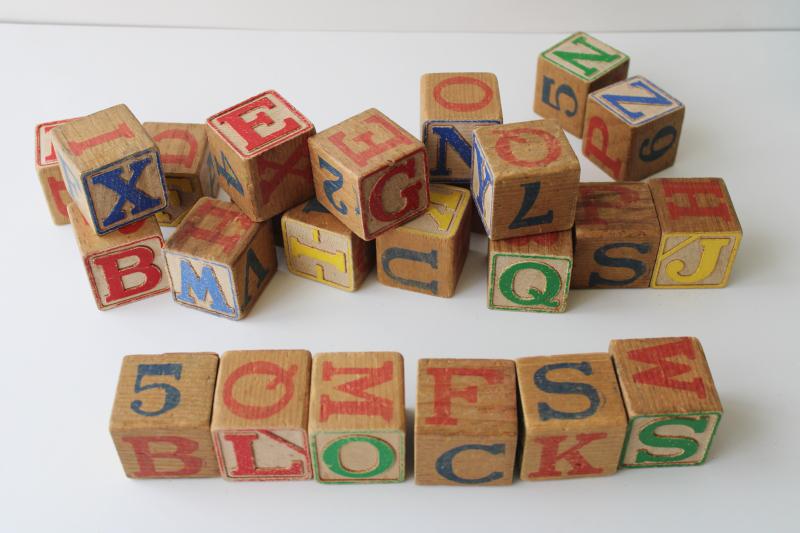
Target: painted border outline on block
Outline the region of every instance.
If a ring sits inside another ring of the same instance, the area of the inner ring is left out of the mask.
[[[346,255],[346,267],[352,275],[353,281],[352,286],[344,286],[325,279],[320,279],[310,274],[299,271],[291,267],[292,262],[289,258],[290,254],[288,237],[285,224],[281,221],[281,230],[284,242],[284,249],[286,257],[286,263],[287,269],[293,274],[309,280],[349,292],[355,292],[356,286],[355,266],[353,260],[352,233],[348,243],[348,249],[344,252]],[[319,232],[336,233],[329,230],[319,228],[308,223],[294,219],[290,219],[291,223],[297,223]],[[314,247],[309,245],[305,246]]]
[[[489,292],[489,300],[488,305],[490,309],[499,310],[505,310],[525,312],[534,312],[547,313],[562,312],[566,311],[566,301],[569,293],[573,262],[571,258],[560,256],[552,256],[530,255],[507,253],[501,253],[491,254],[491,264],[490,273],[487,284]],[[558,259],[567,261],[568,268],[565,282],[564,301],[564,311],[557,310],[553,311],[523,307],[503,307],[494,305],[494,283],[496,271],[496,259],[499,257],[509,257],[529,259]]]
[[[721,422],[723,415],[723,411],[708,411],[704,412],[678,413],[672,413],[645,415],[636,416],[629,419],[619,461],[619,468],[649,468],[698,466],[704,464],[708,458],[708,454],[713,444],[714,438]],[[692,417],[711,416],[715,415],[718,417],[701,460],[693,463],[676,463],[654,464],[628,465],[624,463],[624,459],[628,446],[634,421],[644,418],[681,418]]]
[[[594,81],[623,62],[629,60],[629,56],[604,42],[584,32],[576,32],[541,53],[541,57],[552,64],[556,67],[585,81],[589,82]],[[566,42],[580,35],[583,35],[601,42],[613,50],[620,55],[619,60],[609,64],[608,68],[604,71],[599,71],[595,76],[589,77],[572,71],[567,69],[562,65],[557,63],[546,55],[551,52]]]
[[[177,303],[186,307],[203,311],[216,316],[219,316],[233,320],[238,320],[241,314],[237,298],[235,285],[233,281],[233,273],[231,267],[222,263],[219,263],[202,258],[181,253],[177,253],[164,249],[165,261],[167,265],[167,270],[169,274],[171,292],[173,296],[173,300]],[[188,258],[197,261],[224,268],[227,271],[231,287],[232,302],[232,306],[235,311],[235,315],[230,315],[217,312],[211,309],[208,309],[179,301],[176,297],[175,285],[173,280],[172,275],[167,258],[168,254],[175,257]]]
[[[262,428],[260,429],[220,429],[212,433],[213,446],[222,477],[226,479],[238,481],[285,481],[306,480],[314,478],[314,472],[312,463],[309,438],[307,429],[303,428]],[[308,471],[303,476],[232,476],[229,472],[222,453],[222,446],[219,442],[221,433],[230,434],[251,433],[261,430],[267,431],[271,433],[282,430],[302,431],[304,439],[303,443],[305,450],[305,457],[308,467]]]
[[[590,93],[589,98],[608,111],[613,115],[632,127],[638,127],[642,125],[647,124],[657,119],[685,108],[683,103],[653,83],[648,79],[641,76],[635,76],[603,88],[593,93]],[[654,89],[662,96],[677,104],[677,107],[665,110],[658,114],[639,122],[632,122],[623,115],[615,108],[608,105],[602,101],[597,93],[603,91],[603,95],[608,90],[624,84],[630,85],[633,81],[644,81],[650,88]]]
[[[357,430],[345,431],[331,431],[325,430],[316,432],[310,437],[311,445],[311,452],[313,465],[314,479],[320,483],[329,484],[346,484],[369,483],[397,483],[405,481],[406,477],[406,432],[399,430],[365,429],[361,431]],[[400,449],[396,451],[398,455],[399,469],[399,475],[398,479],[364,479],[342,480],[327,480],[321,479],[318,457],[318,452],[316,439],[318,434],[344,435],[345,436],[350,435],[354,436],[363,435],[369,436],[378,435],[393,435],[398,434],[402,436],[400,440]]]
[[[649,287],[663,289],[708,288],[722,288],[727,286],[732,269],[740,244],[742,237],[741,232],[676,232],[674,233],[662,233],[652,273],[651,281]],[[734,242],[723,278],[718,284],[680,284],[676,283],[667,285],[657,283],[658,274],[665,258],[663,254],[668,237],[690,237],[708,238],[723,237],[733,238]]]

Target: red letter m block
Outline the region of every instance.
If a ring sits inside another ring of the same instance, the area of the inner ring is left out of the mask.
[[[354,415],[379,416],[389,423],[393,417],[393,399],[376,396],[370,393],[369,389],[392,380],[394,375],[394,365],[392,361],[387,361],[381,366],[377,368],[368,368],[350,367],[336,368],[331,361],[324,361],[322,369],[322,382],[331,381],[338,376],[361,376],[334,387],[335,389],[357,399],[342,401],[335,401],[325,394],[320,397],[320,420],[325,421],[330,417],[336,415]]]

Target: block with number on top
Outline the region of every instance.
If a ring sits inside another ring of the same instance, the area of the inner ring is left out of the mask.
[[[210,424],[218,358],[215,353],[170,353],[161,355],[130,355],[123,358],[110,424],[110,431],[126,475],[133,478],[162,478],[213,477],[219,475],[210,432]]]
[[[253,481],[309,479],[312,475],[307,433],[307,429],[311,357],[309,352],[302,350],[250,350],[225,352],[221,358],[217,380],[211,428],[221,475],[228,480],[249,480]]]
[[[232,203],[204,197],[195,204],[166,244],[165,253],[174,298],[177,303],[236,320],[245,317],[276,271],[276,253],[273,241],[271,221],[254,222]]]
[[[429,180],[427,159],[424,145],[378,110],[369,109],[330,128],[309,139],[310,156],[317,200],[361,239],[371,240],[381,233],[423,213],[429,204]]]
[[[640,180],[673,165],[676,157],[685,110],[682,103],[642,76],[635,76],[590,93],[587,106],[582,149],[585,156],[599,167],[616,181],[633,181]]]
[[[662,230],[661,240],[651,285],[655,288],[719,288],[727,285],[742,237],[742,229],[724,181],[719,178],[662,178],[651,180],[649,184]]]
[[[405,473],[405,415],[403,359],[399,353],[387,352],[350,352],[346,353],[324,353],[315,355],[312,368],[309,426],[315,477],[319,481],[325,483],[363,483],[404,481]]]
[[[53,222],[58,225],[69,224],[69,217],[67,211],[67,206],[71,201],[62,177],[61,172],[52,139],[53,128],[70,120],[62,120],[39,124],[35,127],[35,167]]]
[[[698,465],[706,460],[723,411],[702,347],[696,338],[685,337],[681,338],[632,339],[611,341],[609,350],[613,356],[620,386],[629,419],[625,446],[621,459],[621,467],[640,467]]]
[[[374,244],[361,239],[345,226],[314,198],[286,212],[281,218],[285,256],[289,272],[330,286],[349,291],[357,290],[374,266]]]
[[[121,104],[59,125],[52,132],[52,138],[66,187],[73,200],[98,234],[105,234],[131,223],[148,217],[164,209],[167,204],[165,183],[158,148],[142,126],[126,106]]]
[[[474,157],[472,191],[477,208],[490,239],[499,239],[564,230],[573,227],[580,170],[579,162],[559,125],[553,119],[478,128],[474,133]]]

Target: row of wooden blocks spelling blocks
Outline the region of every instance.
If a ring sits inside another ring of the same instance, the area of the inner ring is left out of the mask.
[[[536,480],[612,474],[619,468],[701,464],[705,461],[723,411],[701,345],[694,337],[612,340],[608,353],[529,357],[518,359],[421,359],[418,365],[416,412],[414,426],[414,473],[417,484],[500,485],[513,482],[516,455],[520,480]],[[406,422],[403,357],[391,352],[325,353],[314,356],[303,350],[227,351],[220,360],[214,353],[131,355],[123,360],[111,421],[111,433],[126,475],[136,478],[200,477],[220,475],[229,480],[267,480],[314,479],[330,483],[403,481],[406,469]]]
[[[37,168],[56,214],[70,213],[99,308],[104,309],[170,290],[180,303],[232,318],[243,318],[274,273],[276,262],[271,221],[279,218],[289,271],[346,290],[355,290],[377,262],[378,280],[388,285],[440,296],[453,295],[468,250],[471,212],[476,211],[489,237],[488,303],[490,308],[535,311],[565,311],[569,287],[723,287],[727,282],[741,237],[741,228],[723,180],[714,178],[656,179],[648,183],[579,183],[580,165],[560,127],[584,137],[584,152],[619,180],[639,179],[673,164],[684,110],[680,103],[641,77],[627,79],[627,56],[580,32],[540,55],[535,111],[552,119],[503,125],[497,80],[491,73],[426,74],[421,82],[422,143],[374,108],[315,135],[314,125],[277,93],[269,90],[212,116],[202,125],[155,123],[140,124],[124,105],[81,118],[37,127]],[[163,238],[153,215],[164,225],[180,225],[162,253]],[[72,201],[67,205],[57,191],[62,175]],[[212,199],[221,185],[234,203]]]

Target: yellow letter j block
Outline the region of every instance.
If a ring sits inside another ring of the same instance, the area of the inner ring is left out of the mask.
[[[723,288],[727,283],[741,238],[741,233],[733,233],[709,233],[705,234],[687,233],[672,233],[663,235],[651,285],[655,288]]]

